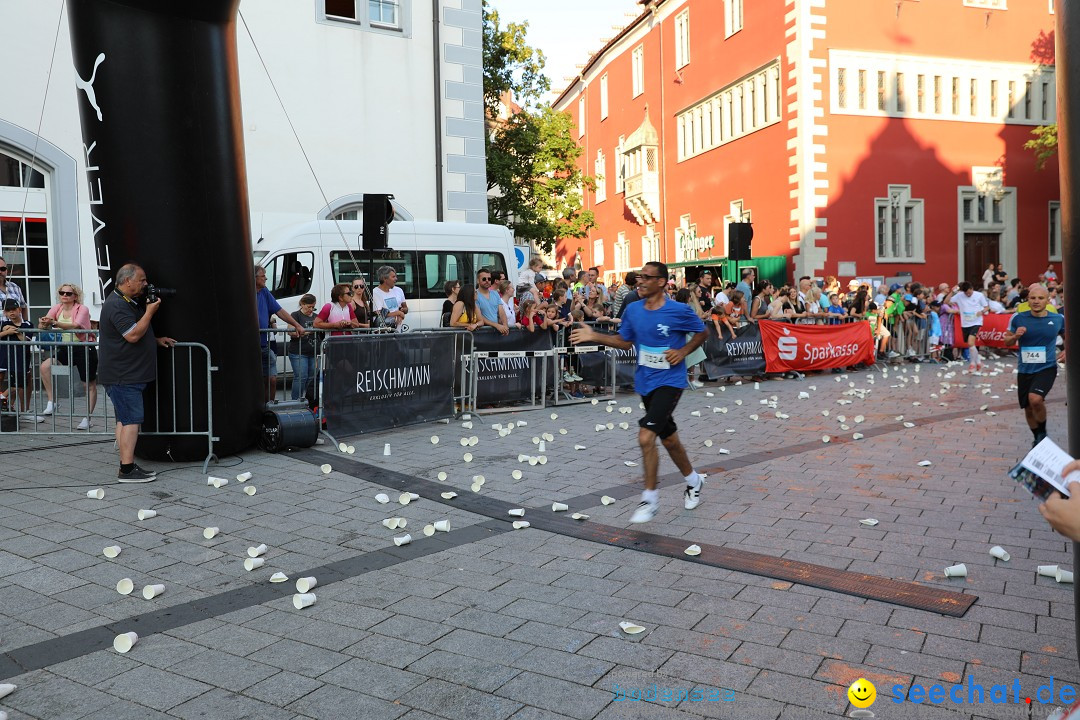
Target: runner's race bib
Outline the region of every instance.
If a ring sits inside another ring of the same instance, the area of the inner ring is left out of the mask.
[[[961,312],[961,322],[962,326],[967,327],[975,325],[978,323],[978,313]]]
[[[650,368],[663,370],[670,369],[670,364],[667,360],[665,354],[669,347],[653,347],[641,346],[639,352],[638,357],[639,365]]]
[[[1042,364],[1047,362],[1047,357],[1046,348],[1021,348],[1021,362],[1027,364]]]

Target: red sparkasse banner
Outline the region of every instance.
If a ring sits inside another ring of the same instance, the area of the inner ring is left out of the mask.
[[[1009,348],[1016,349],[1016,345],[1006,345],[1003,338],[1013,315],[1014,314],[987,314],[982,317],[983,323],[976,337],[976,345],[980,346],[1000,348]],[[965,339],[961,337],[962,333],[959,314],[954,314],[953,318],[954,322],[954,340],[953,345],[957,347],[967,347]]]
[[[858,322],[835,325],[805,325],[763,320],[759,322],[767,372],[801,371],[848,367],[860,363],[875,364],[874,344],[867,322]]]

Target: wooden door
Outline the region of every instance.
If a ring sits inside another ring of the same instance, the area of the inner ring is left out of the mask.
[[[989,263],[999,263],[999,255],[1000,233],[964,233],[964,278],[970,282],[979,290],[983,287],[982,277]]]

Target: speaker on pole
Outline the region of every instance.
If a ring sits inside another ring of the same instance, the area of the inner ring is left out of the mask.
[[[730,223],[728,226],[728,256],[729,260],[736,261],[751,260],[751,243],[754,234],[752,224],[747,222],[742,223]]]
[[[388,248],[388,225],[393,219],[394,212],[390,201],[394,195],[386,194],[363,194],[363,250],[378,250]]]

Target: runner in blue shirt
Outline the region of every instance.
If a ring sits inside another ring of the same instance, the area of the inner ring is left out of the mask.
[[[643,458],[645,487],[641,503],[629,520],[633,523],[644,523],[654,518],[658,509],[657,473],[659,458],[655,442],[658,437],[685,479],[684,508],[693,509],[699,505],[702,479],[694,469],[679,439],[673,413],[683,390],[687,387],[687,370],[683,359],[706,340],[707,334],[703,322],[688,305],[667,298],[664,291],[668,276],[667,265],[649,261],[638,275],[637,291],[644,300],[626,306],[618,335],[601,334],[587,327],[577,327],[570,333],[573,344],[601,344],[620,349],[636,348],[638,361],[634,386],[645,404],[645,415],[639,421],[639,441]],[[687,341],[687,333],[695,334]]]
[[[1033,447],[1047,437],[1045,397],[1053,386],[1057,373],[1057,362],[1064,358],[1064,353],[1058,356],[1056,343],[1058,335],[1064,335],[1064,316],[1048,312],[1049,293],[1043,285],[1037,283],[1029,286],[1028,299],[1030,310],[1018,313],[1011,318],[1004,340],[1009,345],[1019,343],[1017,384],[1019,405],[1024,409],[1027,422],[1034,436]]]

